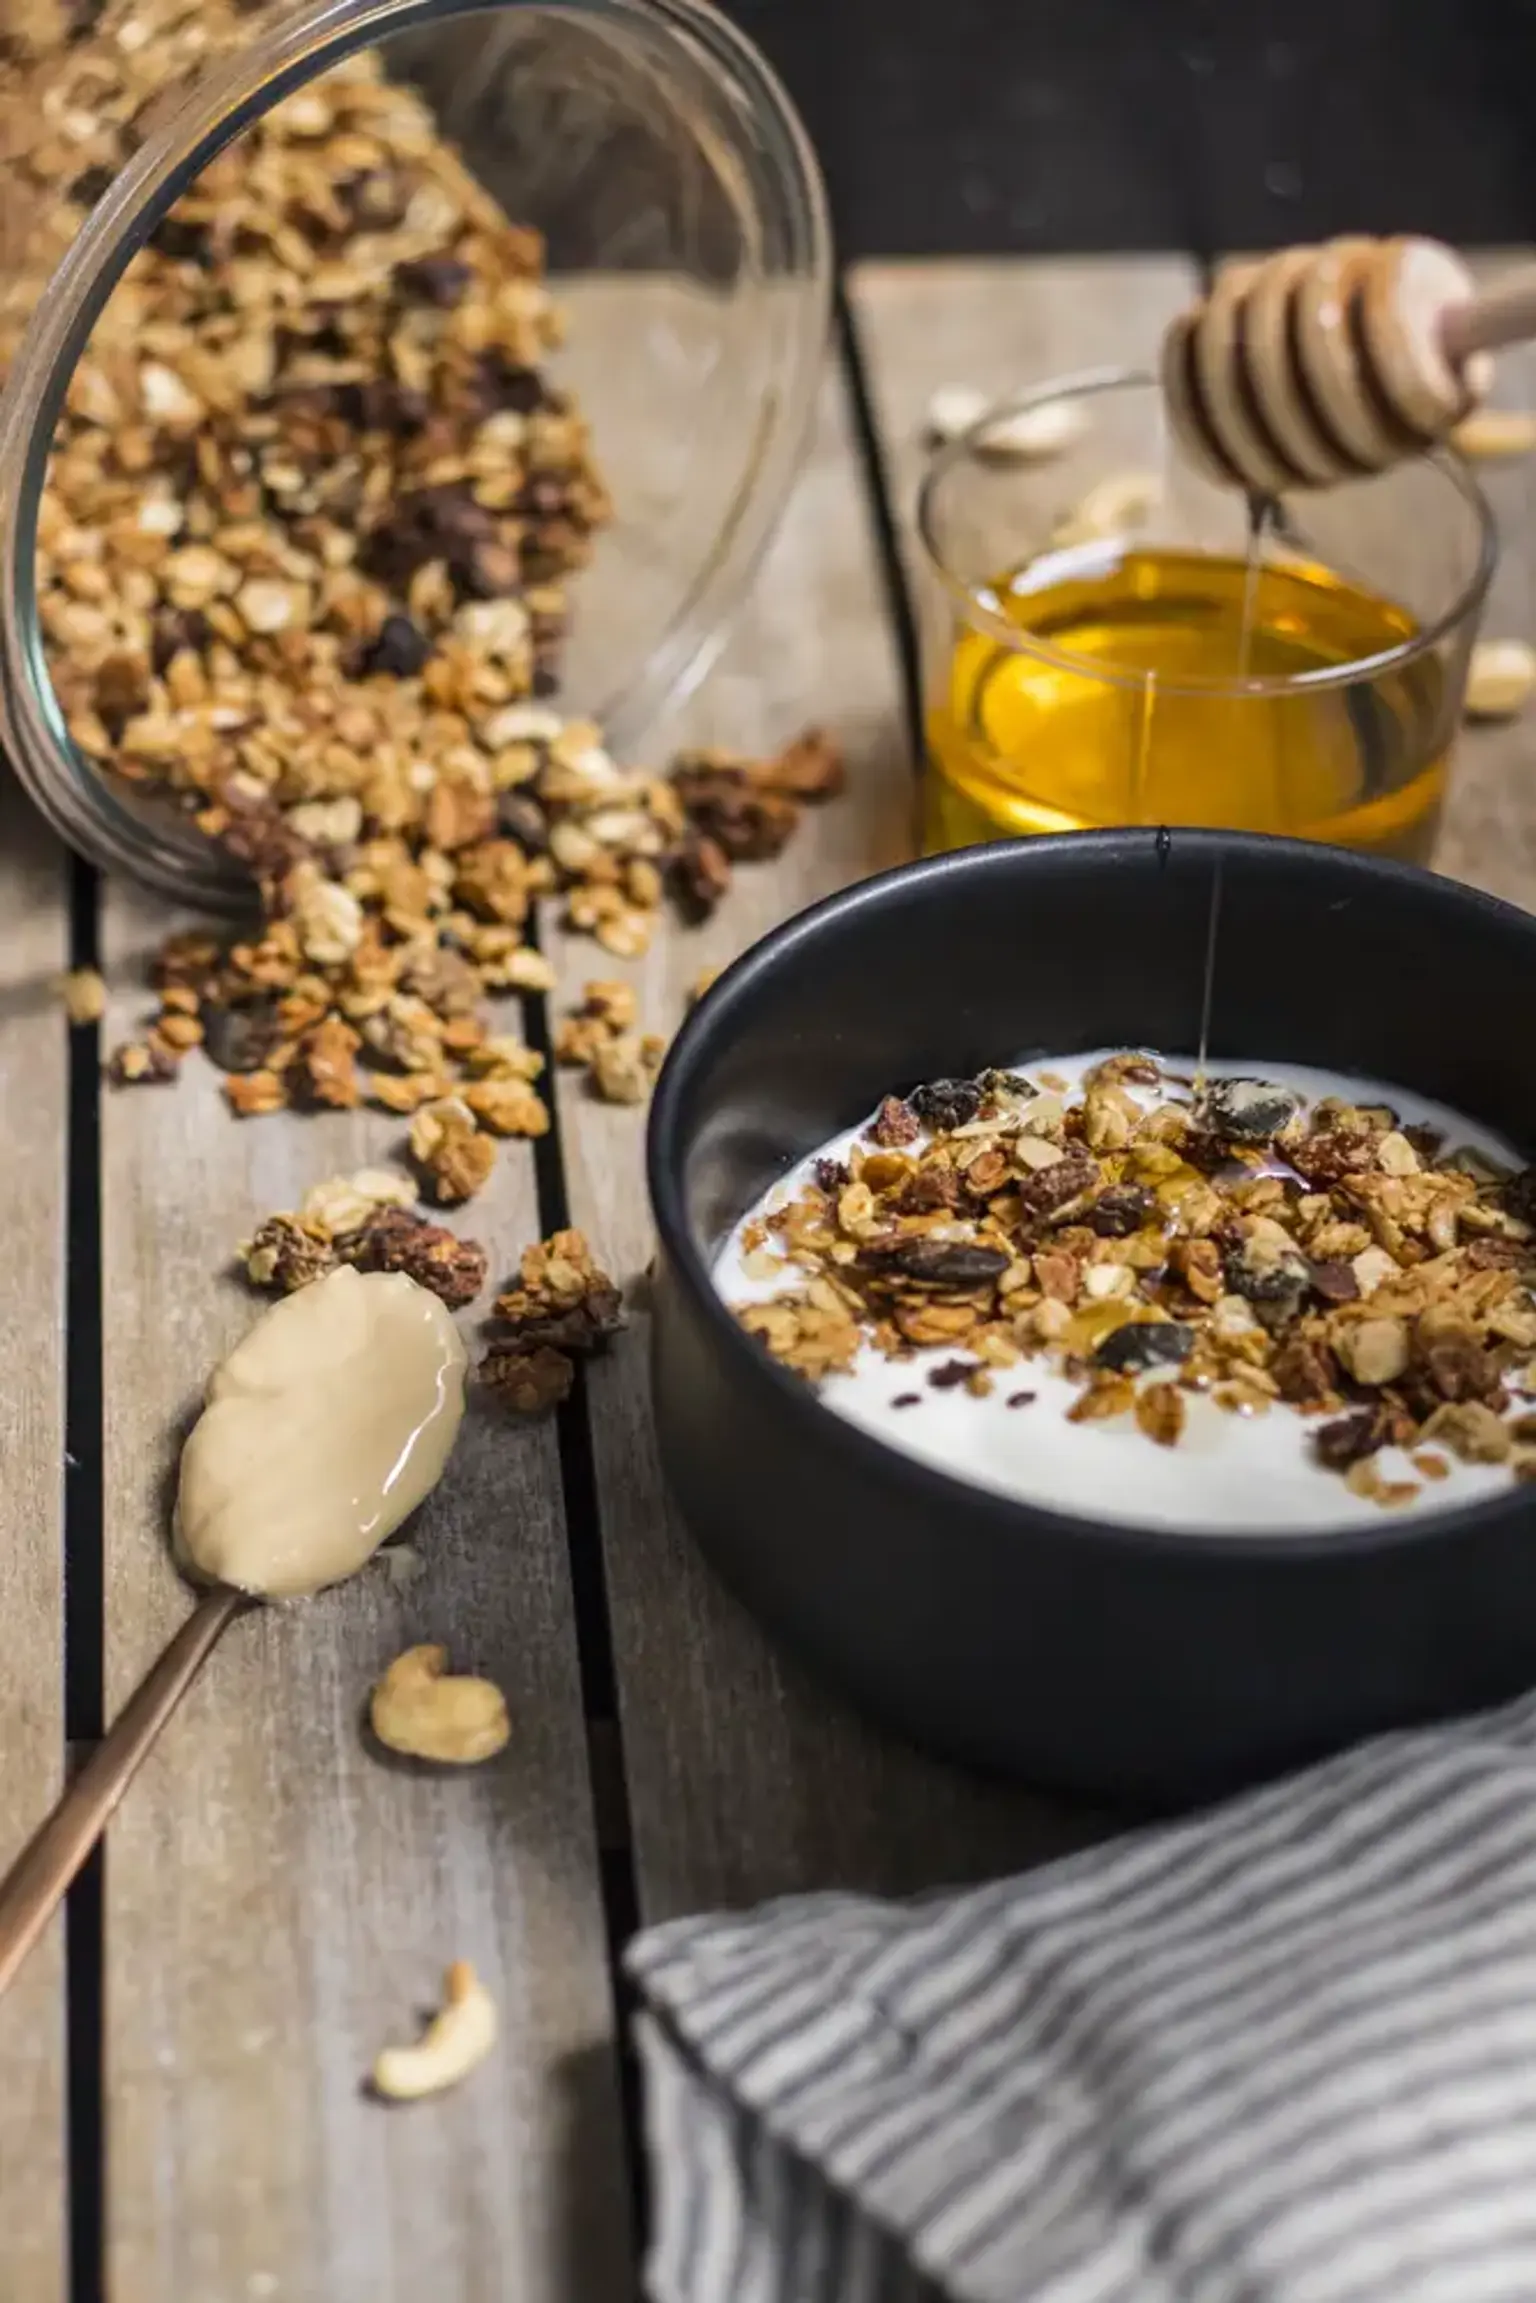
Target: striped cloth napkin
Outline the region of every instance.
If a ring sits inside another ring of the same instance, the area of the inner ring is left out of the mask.
[[[656,2303],[1412,2303],[1536,2303],[1536,1698],[1454,1726],[1386,1738],[1190,1822],[1145,1832],[1005,1883],[901,1905],[830,1893],[657,1927],[634,1944],[656,2207],[647,2288]]]

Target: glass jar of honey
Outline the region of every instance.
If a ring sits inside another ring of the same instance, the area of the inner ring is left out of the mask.
[[[1427,860],[1438,823],[1470,650],[1496,554],[1492,517],[1456,458],[1438,453],[1280,507],[1255,506],[1206,482],[1173,453],[1156,382],[1133,373],[1105,372],[1051,384],[991,412],[934,460],[920,495],[919,529],[926,570],[923,842],[930,852],[994,837],[1141,823],[1210,826],[1308,837],[1419,862]],[[1036,462],[1027,451],[1044,407],[1058,455]]]

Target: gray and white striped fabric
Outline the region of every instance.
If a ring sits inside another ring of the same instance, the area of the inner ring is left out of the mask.
[[[656,2303],[1417,2303],[1536,2303],[1536,1698],[1466,1723],[1382,1740],[1188,1823],[1139,1834],[1021,1878],[903,1906],[832,1893],[657,1927],[634,1944],[656,2207],[647,2286]]]

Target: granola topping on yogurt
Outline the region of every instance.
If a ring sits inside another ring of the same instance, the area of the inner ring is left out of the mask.
[[[715,1276],[746,1330],[839,1410],[897,1445],[1024,1498],[1113,1519],[1259,1528],[1343,1520],[1385,1508],[1442,1507],[1536,1472],[1536,1174],[1486,1130],[1404,1091],[1278,1064],[1213,1064],[1198,1084],[1193,1062],[1121,1051],[921,1083],[885,1098],[869,1121],[815,1153],[738,1224]]]

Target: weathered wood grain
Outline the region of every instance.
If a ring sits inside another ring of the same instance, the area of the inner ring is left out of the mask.
[[[303,1608],[245,1618],[231,1630],[112,1826],[105,1869],[109,2290],[115,2303],[347,2297],[473,2303],[625,2294],[627,2247],[606,1967],[557,1465],[552,1437],[475,1411],[441,1489],[411,1534],[425,1570],[409,1589],[394,1589],[382,1566]],[[115,1710],[189,1603],[166,1558],[166,1484],[179,1432],[209,1372],[257,1309],[227,1268],[254,1221],[329,1174],[389,1156],[401,1132],[385,1115],[232,1120],[212,1067],[194,1056],[176,1087],[110,1092],[103,1115],[108,1715]],[[485,1767],[442,1775],[387,1761],[364,1745],[359,1723],[371,1681],[396,1651],[425,1638],[502,1683],[514,1722],[510,1749]],[[368,2100],[363,2083],[379,2045],[410,2037],[452,1957],[471,1958],[500,2006],[496,2054],[453,2095],[398,2109]],[[459,1227],[491,1244],[499,1268],[537,1231],[530,1155],[517,1147]],[[142,1008],[142,961],[166,923],[138,899],[114,894],[106,921],[114,1026],[121,1032]]]
[[[67,1030],[55,985],[67,955],[66,866],[7,773],[0,773],[0,1157],[5,1177],[7,1243],[0,1345],[0,1616],[5,1626],[6,1657],[0,1692],[0,1870],[9,1864],[61,1786],[63,1758],[64,1233],[66,1152]],[[0,2005],[0,2293],[17,2303],[57,2303],[65,2291],[66,2242],[63,1922],[56,1919]]]
[[[1536,710],[1505,724],[1464,726],[1454,754],[1448,804],[1435,860],[1438,868],[1524,906],[1536,905]],[[1483,621],[1483,636],[1536,643],[1536,455],[1476,464],[1475,473],[1492,507],[1499,530],[1500,556]],[[1492,405],[1536,412],[1536,347],[1518,347],[1500,355]],[[1477,261],[1477,270],[1487,278],[1531,260],[1529,248],[1484,253]]]
[[[832,1883],[900,1890],[1025,1863],[1087,1834],[1096,1820],[1019,1789],[972,1780],[877,1735],[770,1646],[700,1561],[662,1490],[650,1429],[644,1305],[618,1349],[591,1369],[588,1390],[640,1900],[644,1917]],[[830,726],[848,750],[850,794],[808,821],[777,865],[742,869],[722,909],[703,931],[663,934],[644,961],[625,966],[575,937],[556,941],[564,1000],[575,1001],[586,978],[622,976],[637,984],[647,1027],[671,1033],[695,978],[819,895],[909,853],[914,794],[893,639],[842,377],[829,368],[809,456],[783,525],[720,662],[689,707],[654,736],[653,757],[682,741],[767,749],[813,719]],[[1144,350],[1115,318],[1169,311],[1189,277],[1178,267],[1088,267],[902,267],[858,276],[856,290],[877,402],[893,411],[883,444],[905,487],[913,465],[907,446],[934,383],[959,379],[995,387]],[[631,1280],[649,1260],[651,1235],[641,1170],[642,1114],[600,1105],[567,1075],[560,1106],[571,1209],[617,1275]],[[614,466],[616,408],[601,436]]]

